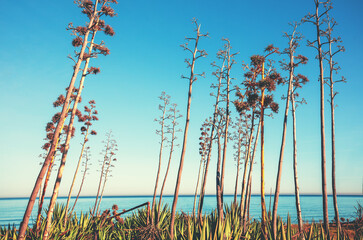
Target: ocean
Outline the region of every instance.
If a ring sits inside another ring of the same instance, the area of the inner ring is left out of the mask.
[[[28,198],[0,198],[0,225],[12,225],[19,226],[23,216],[28,200]],[[322,197],[318,195],[300,195],[302,215],[303,221],[319,221],[323,219],[322,210]],[[117,204],[120,210],[132,208],[148,201],[152,202],[152,196],[104,196],[100,207],[102,211],[106,209],[111,209],[113,204]],[[359,202],[363,206],[363,195],[338,195],[338,205],[340,217],[353,220],[356,217],[355,212]],[[285,220],[289,214],[293,223],[297,222],[295,203],[295,199],[294,195],[280,195],[278,209],[278,214]],[[191,213],[193,209],[194,196],[186,195],[181,195],[178,199],[177,211],[182,211],[186,213]],[[75,208],[76,213],[87,213],[94,205],[95,197],[80,197]],[[251,199],[250,214],[251,218],[259,219],[261,215],[260,200],[260,195],[252,195]],[[216,208],[216,197],[213,195],[206,195],[204,203],[203,212],[208,213],[212,211]],[[333,200],[332,196],[328,196],[329,219],[333,221],[334,215]],[[273,200],[273,196],[266,195],[266,206],[267,210],[272,209]],[[163,203],[167,204],[171,207],[174,196],[163,196]],[[233,200],[233,195],[224,195],[224,203],[230,204]],[[37,206],[35,203],[30,223],[33,223],[36,216]],[[56,202],[65,204],[68,198],[60,196]],[[49,203],[49,198],[45,198],[44,207]],[[70,206],[72,206],[74,198],[72,198]]]

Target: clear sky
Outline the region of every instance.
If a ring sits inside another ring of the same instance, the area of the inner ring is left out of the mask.
[[[204,119],[211,115],[213,100],[209,95],[210,85],[214,80],[210,63],[216,60],[216,53],[223,45],[222,38],[229,38],[234,51],[241,53],[236,57],[237,63],[232,70],[235,84],[240,84],[243,79],[242,61],[248,62],[251,55],[262,54],[263,49],[271,43],[283,50],[288,44],[282,33],[290,30],[288,23],[299,20],[314,9],[313,1],[302,0],[260,1],[210,1],[154,1],[137,0],[133,1],[122,1],[114,8],[119,16],[107,20],[117,33],[112,38],[98,33],[97,40],[104,40],[111,51],[111,55],[91,60],[91,66],[101,67],[101,74],[86,79],[83,97],[84,103],[92,99],[96,101],[100,120],[93,126],[99,135],[90,137],[89,145],[92,152],[92,165],[83,190],[83,195],[96,195],[99,175],[98,161],[101,157],[102,141],[107,130],[112,129],[119,146],[116,166],[105,190],[105,195],[141,195],[152,194],[155,180],[159,149],[159,140],[154,130],[159,127],[152,119],[158,117],[158,97],[163,90],[171,96],[171,101],[178,104],[181,114],[185,115],[187,96],[187,81],[179,77],[188,73],[183,60],[190,56],[180,48],[185,36],[193,36],[192,17],[198,18],[202,32],[209,32],[210,37],[201,41],[199,46],[207,51],[208,56],[197,62],[196,72],[206,72],[206,78],[200,78],[193,86],[190,129],[180,194],[190,194],[194,192],[200,158],[198,152],[199,129]],[[72,63],[66,56],[73,53],[72,38],[66,28],[69,22],[82,25],[88,20],[71,1],[30,1],[20,0],[15,2],[4,1],[0,10],[1,37],[0,72],[0,133],[0,197],[28,197],[39,172],[40,153],[45,135],[45,125],[55,112],[52,103],[68,84],[72,73]],[[346,50],[336,58],[342,69],[337,77],[344,75],[349,83],[337,85],[336,133],[337,191],[342,194],[360,194],[362,190],[363,170],[363,134],[361,100],[363,56],[363,2],[359,0],[352,1],[334,0],[332,14],[339,24],[334,32],[341,36]],[[315,28],[307,23],[299,29],[306,37],[297,51],[310,59],[308,66],[301,67],[298,71],[311,80],[300,93],[309,103],[297,109],[298,161],[300,192],[320,194],[321,188],[318,62],[314,59],[316,53],[314,49],[306,47],[306,39],[314,40]],[[266,148],[266,193],[274,189],[281,136],[283,104],[281,100],[280,113],[265,123]],[[80,125],[76,125],[78,135],[72,141],[59,195],[67,194],[80,150]],[[289,118],[281,193],[293,193],[291,129],[292,125]],[[236,172],[232,144],[229,144],[226,172],[225,193],[233,193]],[[165,193],[173,194],[180,155],[180,147],[175,152]],[[326,119],[328,188],[331,193],[330,131],[329,109],[327,104]],[[216,154],[213,154],[207,190],[208,194],[215,194]],[[253,193],[259,194],[259,172],[258,154],[254,170]],[[276,100],[286,93],[286,86],[279,88],[275,94]],[[162,167],[162,175],[166,166],[166,157]],[[184,127],[184,117],[179,126]],[[277,55],[275,61],[283,59]],[[237,115],[233,109],[233,119]]]

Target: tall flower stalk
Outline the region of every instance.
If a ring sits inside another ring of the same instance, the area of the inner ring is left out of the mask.
[[[287,55],[289,58],[289,63],[282,62],[282,69],[289,72],[288,85],[284,117],[283,126],[283,130],[281,144],[278,166],[278,170],[277,174],[275,191],[273,209],[272,220],[273,234],[276,239],[277,233],[277,212],[280,190],[282,171],[283,160],[286,140],[287,122],[288,118],[289,108],[293,85],[294,73],[295,68],[299,65],[307,63],[307,58],[301,55],[295,56],[296,49],[299,47],[299,41],[303,38],[299,32],[296,32],[297,25],[296,22],[293,26],[291,23],[293,30],[291,34],[285,33],[284,35],[289,41],[288,46],[282,53]]]
[[[234,146],[233,146],[236,152],[235,152],[234,156],[236,163],[236,176],[234,192],[234,199],[233,203],[236,207],[237,205],[237,196],[238,188],[239,176],[241,161],[242,147],[244,140],[243,127],[242,120],[243,122],[243,117],[244,116],[240,115],[236,118],[236,122],[233,126],[235,129],[233,133],[233,140],[235,141]]]
[[[223,150],[221,166],[220,179],[218,179],[218,172],[217,175],[217,196],[219,203],[218,211],[219,219],[224,219],[223,208],[223,202],[224,184],[225,170],[225,166],[227,159],[227,145],[229,137],[228,134],[229,134],[230,112],[230,106],[231,78],[230,74],[232,66],[235,64],[234,56],[239,53],[231,53],[231,47],[229,39],[222,39],[226,42],[224,46],[223,54],[226,60],[226,63],[224,71],[222,80],[224,80],[223,84],[225,88],[223,91],[222,97],[226,104],[225,119],[225,123],[223,135],[224,139],[223,146]]]
[[[155,119],[160,125],[160,130],[156,130],[156,134],[160,136],[160,141],[159,158],[157,172],[154,190],[152,205],[151,214],[151,221],[153,225],[154,223],[154,214],[155,202],[158,185],[160,173],[162,157],[164,142],[166,141],[165,132],[168,127],[166,124],[166,120],[170,117],[167,113],[167,109],[170,102],[170,97],[168,94],[167,96],[165,92],[162,92],[161,96],[159,98],[162,102],[163,103],[159,105],[159,110],[161,111],[161,115],[159,119]]]
[[[39,199],[38,212],[35,225],[36,225],[36,231],[38,232],[40,231],[41,223],[41,214],[42,212],[45,195],[50,177],[52,172],[55,160],[57,154],[55,151],[54,154],[51,160],[47,170],[46,176],[44,180],[43,188],[41,188],[39,192],[40,194]],[[59,120],[60,113],[58,112],[52,117],[52,121],[47,123],[46,128],[47,135],[46,136],[45,140],[47,141],[42,147],[45,151],[49,152],[49,148],[50,148],[53,137],[54,136],[55,126]],[[58,107],[63,105],[65,100],[65,99],[64,95],[60,95],[57,99],[53,104],[54,107]],[[62,132],[64,133],[59,135],[58,142],[61,142],[62,134],[63,136],[67,133]],[[48,154],[44,154],[43,158],[46,159],[47,155]],[[59,152],[60,148],[58,145],[57,149]],[[74,94],[72,98],[73,100],[74,98]]]
[[[171,123],[171,127],[168,129],[167,133],[171,135],[168,141],[170,149],[169,152],[168,162],[164,178],[160,192],[158,208],[158,221],[159,223],[160,215],[160,211],[163,194],[164,189],[168,175],[173,154],[174,150],[174,147],[179,146],[175,144],[175,142],[177,138],[176,134],[182,130],[177,128],[178,124],[177,120],[182,117],[182,116],[177,109],[177,104],[173,103],[168,111],[169,111]]]
[[[333,202],[335,214],[335,221],[337,225],[337,232],[340,233],[341,231],[341,227],[339,215],[337,196],[336,185],[336,163],[335,134],[335,107],[334,99],[338,93],[334,89],[334,84],[340,82],[346,82],[346,79],[343,77],[335,81],[333,77],[335,71],[336,74],[340,68],[337,62],[333,60],[334,56],[339,53],[345,51],[344,46],[339,45],[342,41],[340,37],[335,38],[332,33],[333,33],[334,28],[337,24],[337,22],[327,14],[327,29],[324,35],[325,35],[329,48],[329,49],[325,54],[325,58],[329,65],[329,75],[326,84],[329,86],[330,92],[329,94],[330,98],[328,101],[330,103],[331,113],[331,136],[332,158],[332,184]],[[333,50],[334,44],[336,46]]]
[[[244,205],[243,209],[240,210],[243,211],[242,220],[243,222],[243,226],[245,226],[249,218],[249,214],[250,202],[252,190],[251,191],[252,183],[252,175],[254,162],[256,150],[257,150],[257,146],[260,132],[261,123],[259,120],[256,132],[256,136],[254,142],[253,150],[252,151],[252,155],[250,158],[250,167],[247,180],[246,187],[246,192],[244,202],[241,202],[241,204],[243,203]],[[251,141],[252,143],[253,139],[253,137]]]
[[[99,19],[99,17],[106,13],[106,12],[110,10],[104,8],[107,1],[104,1],[102,4],[101,10],[97,11],[97,5],[93,6],[96,11],[95,13],[98,17],[95,21],[93,26],[91,27],[92,31],[92,36],[88,50],[88,54],[84,55],[83,59],[85,62],[83,69],[81,78],[76,98],[74,101],[71,115],[68,127],[70,129],[73,129],[74,119],[76,115],[77,111],[77,107],[80,100],[81,94],[84,87],[84,80],[88,74],[96,74],[100,72],[99,68],[92,67],[88,67],[90,59],[91,58],[97,57],[98,54],[109,55],[109,50],[105,47],[103,43],[99,44],[95,44],[94,41],[96,33],[103,30],[105,34],[113,36],[114,34],[113,30],[108,24],[106,27],[104,21]],[[48,239],[48,235],[50,227],[53,211],[58,194],[59,189],[68,153],[70,140],[72,135],[70,130],[69,130],[67,134],[64,150],[62,153],[62,157],[60,166],[58,172],[57,179],[55,183],[52,196],[50,202],[47,216],[47,220],[46,229],[43,235],[44,239]],[[77,28],[73,28],[71,24],[69,28],[74,30],[75,33]]]
[[[207,53],[203,50],[198,50],[198,44],[201,37],[206,37],[209,35],[200,33],[200,26],[194,18],[193,21],[196,27],[196,37],[186,38],[187,42],[181,46],[184,50],[188,51],[193,55],[191,60],[186,59],[185,61],[190,69],[190,76],[186,77],[182,76],[182,78],[188,79],[189,83],[188,96],[187,107],[186,120],[183,139],[179,168],[176,183],[172,207],[170,225],[170,238],[174,240],[174,227],[176,207],[178,199],[180,183],[181,183],[181,177],[183,169],[185,156],[187,139],[189,126],[191,101],[192,87],[193,83],[197,80],[197,76],[204,76],[204,74],[196,74],[194,71],[196,60],[207,55]],[[194,48],[190,49],[188,45],[190,42],[194,42]]]
[[[243,68],[248,70],[248,72],[244,74],[245,79],[243,83],[244,88],[242,89],[238,87],[236,89],[236,95],[238,98],[234,102],[234,104],[238,113],[245,118],[246,122],[245,131],[246,137],[248,138],[247,143],[247,148],[245,149],[244,164],[244,169],[243,174],[241,194],[240,203],[240,217],[244,220],[244,209],[246,205],[244,200],[247,199],[248,180],[246,185],[247,169],[248,164],[250,161],[250,155],[253,138],[255,119],[258,114],[256,111],[256,103],[253,101],[248,102],[248,98],[253,94],[257,94],[257,88],[255,87],[256,79],[258,73],[256,68],[250,68],[247,64],[243,64]],[[251,123],[248,127],[248,119],[250,119]],[[249,167],[252,169],[252,166]],[[247,113],[250,112],[250,114]]]
[[[251,89],[248,93],[247,98],[247,102],[252,106],[257,106],[259,109],[260,118],[261,146],[261,191],[261,205],[262,219],[261,219],[263,234],[267,237],[267,229],[265,223],[267,219],[265,199],[265,185],[264,162],[265,161],[264,154],[264,118],[266,109],[270,109],[277,114],[278,110],[278,104],[273,101],[273,95],[266,94],[266,91],[273,92],[276,88],[276,84],[280,81],[281,77],[275,70],[272,65],[272,60],[266,63],[267,57],[274,53],[278,53],[278,49],[272,45],[268,45],[265,49],[266,54],[263,56],[259,55],[255,55],[251,57],[251,70],[249,74],[248,72],[249,77],[253,77],[256,81],[244,81],[247,88]],[[257,82],[257,77],[256,76],[261,75],[261,80]],[[269,67],[267,71],[265,69],[265,64]]]
[[[85,178],[87,174],[89,169],[89,165],[92,165],[89,162],[91,156],[90,155],[90,147],[87,147],[84,152],[83,158],[86,159],[83,162],[83,174],[80,186],[75,200],[73,204],[73,206],[71,210],[69,215],[71,216],[73,212],[79,197],[84,184]]]
[[[200,145],[199,150],[199,154],[201,158],[199,168],[197,182],[195,190],[194,202],[193,207],[193,217],[195,217],[196,200],[197,200],[198,189],[199,185],[201,172],[202,172],[202,176],[205,172],[206,162],[206,157],[208,150],[208,145],[210,137],[209,138],[208,133],[209,129],[210,131],[209,124],[210,126],[209,119],[206,119],[201,128],[200,127],[201,135],[199,139],[200,140],[199,145]],[[202,169],[202,165],[203,167],[203,172]]]
[[[100,194],[102,183],[104,183],[104,178],[106,178],[106,174],[107,170],[110,165],[112,160],[112,156],[115,155],[115,151],[117,151],[117,146],[116,142],[113,138],[112,132],[111,130],[106,133],[106,140],[102,142],[105,144],[101,154],[103,154],[103,159],[101,162],[101,166],[99,183],[96,197],[95,204],[93,208],[92,215],[94,215],[98,216],[98,210],[100,203]]]
[[[96,211],[97,215],[99,212],[100,206],[103,196],[107,180],[110,179],[108,178],[113,176],[110,174],[115,165],[111,164],[116,161],[118,160],[115,157],[114,159],[115,153],[116,150],[117,152],[117,145],[114,139],[112,145],[113,151],[110,151],[107,162],[105,163],[107,167],[106,168],[104,174],[102,190],[100,196],[97,207]]]
[[[320,93],[320,124],[321,146],[321,164],[322,182],[323,210],[324,228],[325,232],[329,235],[329,228],[328,205],[327,180],[326,171],[326,155],[325,132],[325,112],[324,97],[325,99],[324,90],[324,63],[323,65],[324,55],[322,37],[324,34],[324,30],[322,29],[324,22],[326,22],[325,18],[328,11],[332,9],[330,0],[323,1],[314,0],[315,6],[315,14],[309,14],[302,19],[303,22],[309,22],[315,25],[316,29],[316,40],[312,41],[308,41],[308,46],[312,47],[316,49],[318,53],[317,58],[319,62],[319,71]],[[319,13],[319,9],[323,4],[324,8],[323,13]]]
[[[99,0],[95,0],[95,2],[88,0],[86,1],[77,1],[76,4],[82,9],[82,13],[86,14],[89,20],[85,27],[80,27],[74,28],[71,26],[77,36],[72,43],[75,47],[81,47],[80,51],[76,54],[77,59],[73,68],[73,72],[70,83],[67,89],[67,93],[59,119],[54,134],[48,155],[45,160],[40,171],[32,192],[22,221],[20,226],[18,239],[23,240],[24,239],[32,209],[43,179],[52,158],[57,147],[60,132],[62,131],[65,119],[70,103],[71,94],[73,93],[75,82],[79,72],[82,62],[90,57],[85,51],[89,44],[88,39],[89,35],[95,31],[96,22],[103,23],[103,28],[98,24],[106,33],[113,35],[114,33],[110,26],[104,26],[104,21],[98,21],[102,15],[115,16],[113,9],[109,6],[110,2],[117,3],[115,0],[106,0],[99,4]],[[105,54],[108,54],[109,50],[101,44],[97,48]],[[98,9],[100,4],[102,9],[98,10]]]
[[[85,106],[84,109],[85,113],[83,116],[79,110],[78,113],[78,119],[80,122],[84,122],[84,126],[82,126],[81,131],[84,136],[80,154],[77,165],[69,191],[66,205],[65,209],[64,226],[67,222],[68,216],[68,209],[73,189],[76,179],[81,163],[86,145],[89,139],[88,138],[89,134],[94,135],[98,134],[93,130],[89,131],[92,124],[91,122],[94,121],[98,120],[97,116],[95,116],[99,113],[95,109],[95,102],[96,101],[92,100],[90,101],[89,102],[89,107]]]
[[[218,108],[217,117],[217,119],[215,123],[216,133],[215,139],[217,146],[217,157],[216,178],[216,195],[217,209],[218,217],[221,221],[222,218],[223,212],[223,204],[222,199],[223,195],[221,191],[221,171],[222,153],[223,149],[222,146],[222,142],[223,134],[226,122],[225,119],[226,116],[224,108]]]
[[[299,95],[296,90],[300,88],[309,81],[308,80],[305,76],[299,74],[296,76],[294,76],[293,81],[293,87],[292,92],[290,96],[291,100],[292,113],[293,121],[293,167],[294,175],[295,197],[295,202],[297,214],[298,224],[299,231],[302,238],[303,239],[304,239],[303,228],[303,224],[301,212],[300,199],[299,186],[298,182],[297,159],[297,147],[296,124],[296,110],[297,104],[295,103],[299,103],[301,104],[306,103],[304,99],[297,101],[296,99]]]
[[[203,176],[201,187],[201,191],[199,199],[198,208],[198,219],[202,220],[201,219],[202,212],[204,200],[206,184],[211,156],[212,147],[214,139],[214,137],[216,129],[216,124],[218,116],[218,108],[220,102],[220,98],[222,82],[223,75],[225,64],[226,59],[223,57],[222,50],[220,50],[217,54],[217,58],[221,60],[222,60],[222,62],[221,66],[218,66],[214,61],[211,65],[216,68],[217,68],[215,72],[213,72],[213,74],[217,79],[218,83],[216,85],[214,84],[211,85],[211,88],[216,89],[216,93],[211,93],[211,96],[214,96],[215,98],[214,110],[212,118],[210,120],[211,124],[209,136],[210,136],[209,142],[208,146],[209,146],[207,153],[206,160],[206,165],[205,170]]]

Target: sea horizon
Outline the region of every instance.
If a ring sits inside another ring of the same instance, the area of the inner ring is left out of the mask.
[[[140,194],[135,194],[131,195],[103,195],[103,198],[108,198],[127,197],[153,197],[153,194],[144,194],[146,195]],[[354,193],[346,194],[348,193],[345,193],[341,194],[337,194],[337,196],[344,197],[363,197],[363,194],[358,193]],[[27,199],[30,197],[0,197],[0,200],[23,199]],[[299,194],[299,196],[318,196],[316,197],[322,196],[322,194],[308,193],[302,193],[304,194]],[[179,197],[193,197],[196,195],[194,194],[179,194]],[[79,196],[79,198],[94,198],[97,196],[95,195],[87,195],[83,196]],[[279,196],[295,196],[295,194],[291,193],[292,194],[288,193],[281,194],[280,192]],[[172,197],[175,195],[170,194],[166,194],[162,196],[165,197]],[[213,196],[216,197],[216,194],[206,194],[204,195],[209,197]],[[68,196],[59,196],[56,198],[68,198]],[[234,196],[234,194],[224,194],[224,196]],[[251,194],[251,196],[262,196],[259,194]],[[274,194],[265,194],[265,196],[274,196]],[[51,196],[45,196],[45,199],[50,199]],[[329,197],[333,196],[333,194],[328,194]],[[238,197],[242,196],[239,194],[237,194],[237,198]],[[71,196],[71,198],[75,198],[77,196]],[[160,197],[160,195],[156,195],[156,197]],[[197,197],[201,196],[198,193]],[[35,198],[38,199],[39,197]]]

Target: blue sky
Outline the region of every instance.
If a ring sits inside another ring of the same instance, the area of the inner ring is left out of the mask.
[[[112,38],[98,33],[97,40],[104,40],[111,51],[110,56],[93,59],[90,65],[100,67],[101,74],[86,79],[83,97],[84,102],[95,99],[100,119],[94,126],[99,135],[90,139],[93,165],[84,187],[83,195],[93,195],[97,192],[98,162],[101,157],[102,141],[107,130],[112,129],[119,146],[118,162],[105,190],[105,195],[139,195],[152,194],[156,174],[159,146],[155,129],[159,126],[152,120],[158,116],[158,97],[163,90],[171,96],[171,101],[178,104],[181,114],[185,115],[187,96],[187,82],[179,77],[188,73],[183,60],[189,55],[178,46],[184,43],[184,36],[193,36],[192,17],[198,18],[202,32],[209,32],[210,37],[201,41],[199,46],[207,51],[208,55],[197,63],[196,72],[206,72],[206,78],[200,78],[193,87],[190,130],[180,194],[193,194],[199,164],[198,143],[200,125],[212,112],[213,99],[209,96],[211,84],[214,80],[210,63],[216,60],[215,54],[223,45],[222,38],[229,38],[234,52],[241,52],[236,58],[237,63],[232,70],[235,84],[240,84],[243,78],[242,61],[248,62],[251,55],[262,54],[263,49],[271,43],[283,50],[288,44],[282,33],[290,30],[288,23],[299,20],[314,8],[313,1],[263,1],[122,1],[114,8],[119,15],[106,21],[115,29],[116,35]],[[0,24],[2,28],[0,64],[0,107],[2,114],[0,120],[0,197],[29,196],[39,169],[41,147],[45,133],[45,125],[55,112],[51,104],[68,84],[72,73],[72,63],[66,56],[73,53],[72,38],[66,28],[69,22],[79,25],[85,23],[86,19],[72,1],[43,1],[32,2],[21,0],[16,3],[4,2],[0,11]],[[339,94],[336,98],[337,190],[341,194],[361,193],[363,165],[363,128],[361,122],[361,89],[363,85],[360,73],[362,68],[363,4],[360,0],[348,2],[338,0],[333,2],[332,16],[339,22],[335,32],[342,37],[346,52],[336,57],[342,69],[337,77],[344,75],[349,83],[336,85]],[[299,29],[305,37],[297,51],[310,59],[308,65],[297,70],[311,80],[300,93],[309,103],[297,109],[298,160],[300,192],[320,194],[321,190],[318,68],[315,49],[305,47],[307,39],[314,40],[315,32],[314,26],[306,24]],[[274,189],[281,136],[283,104],[279,99],[281,109],[279,114],[266,121],[266,193]],[[73,138],[59,195],[66,195],[69,187],[80,149],[81,137]],[[292,125],[290,118],[281,189],[282,193],[293,193],[291,129]],[[235,173],[232,144],[229,144],[225,193],[233,193]],[[166,189],[167,194],[173,193],[180,154],[180,149],[176,149]],[[330,153],[329,108],[326,104],[328,186],[330,192]],[[214,153],[207,188],[207,194],[214,194],[216,155]],[[259,171],[258,154],[254,171],[253,193],[259,193]],[[275,94],[277,100],[286,92],[286,86],[279,88]],[[167,165],[164,158],[162,173]],[[182,119],[179,126],[185,127]],[[277,55],[275,61],[283,59]]]

